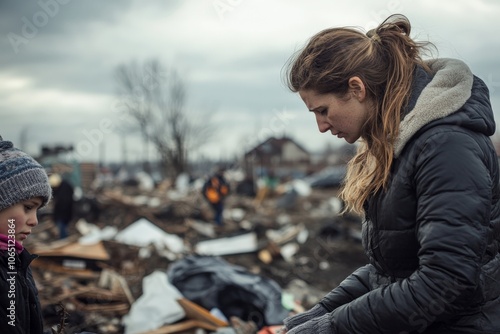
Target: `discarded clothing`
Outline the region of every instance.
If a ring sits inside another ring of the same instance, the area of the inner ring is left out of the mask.
[[[168,269],[167,275],[171,283],[188,299],[208,309],[219,308],[227,318],[235,316],[246,321],[251,320],[255,322],[260,329],[265,325],[280,325],[289,312],[281,305],[281,290],[278,284],[270,279],[250,273],[245,268],[230,264],[220,257],[198,256],[189,256],[172,264]]]

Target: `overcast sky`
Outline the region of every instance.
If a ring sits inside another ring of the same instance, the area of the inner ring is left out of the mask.
[[[109,128],[119,128],[120,111],[114,107],[119,99],[113,71],[120,64],[155,58],[179,71],[187,86],[187,109],[188,115],[217,125],[217,135],[195,153],[218,158],[230,157],[272,135],[289,135],[309,150],[320,150],[326,143],[339,144],[342,140],[318,132],[313,116],[306,109],[299,97],[284,87],[281,72],[286,60],[314,34],[323,29],[336,26],[357,26],[366,30],[372,28],[392,13],[401,13],[407,16],[412,24],[412,38],[434,42],[440,52],[437,56],[458,58],[468,63],[474,73],[489,85],[494,111],[500,114],[500,2],[495,0],[406,0],[384,1],[362,0],[354,1],[324,0],[186,0],[150,1],[128,0],[113,1],[79,0],[0,0],[0,134],[32,154],[38,154],[41,144],[74,144],[83,160],[97,160],[100,153],[109,161],[121,159],[120,136]],[[129,160],[140,159],[142,146],[136,133],[126,137]]]

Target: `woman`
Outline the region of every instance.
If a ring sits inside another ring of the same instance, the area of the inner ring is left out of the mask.
[[[410,39],[410,22],[402,15],[390,17],[367,35],[350,28],[327,29],[315,35],[289,64],[287,78],[290,89],[299,94],[307,107],[315,116],[320,132],[329,132],[351,143],[362,141],[357,153],[349,163],[345,184],[341,193],[347,209],[364,215],[363,244],[370,263],[354,272],[309,311],[285,319],[284,332],[296,333],[500,333],[500,231],[499,176],[497,156],[489,136],[495,133],[495,125],[487,88],[462,61],[452,59],[422,60],[421,55],[426,45]]]

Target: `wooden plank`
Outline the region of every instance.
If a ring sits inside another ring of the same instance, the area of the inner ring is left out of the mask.
[[[52,249],[36,249],[32,252],[42,257],[59,256],[63,257],[67,256],[85,259],[100,260],[106,261],[110,259],[109,255],[104,247],[102,242],[97,242],[99,243],[89,245],[81,244],[77,242],[73,242],[73,243],[60,247]]]
[[[67,275],[73,278],[96,279],[98,279],[100,274],[97,272],[87,269],[78,269],[68,268],[43,258],[36,258],[30,265],[35,268],[39,268],[44,270]]]
[[[186,314],[186,318],[190,319],[199,320],[207,323],[216,327],[227,327],[228,323],[218,318],[211,314],[208,310],[189,300],[185,298],[182,298],[177,301],[181,306],[184,310]]]

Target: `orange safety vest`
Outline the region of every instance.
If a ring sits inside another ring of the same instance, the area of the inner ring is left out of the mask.
[[[217,177],[212,177],[208,182],[207,186],[205,188],[205,196],[208,200],[210,202],[214,204],[220,202],[221,199],[227,195],[229,190],[227,185],[223,183],[221,183]]]

